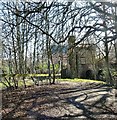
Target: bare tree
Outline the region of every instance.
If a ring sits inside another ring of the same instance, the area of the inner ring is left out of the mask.
[[[5,28],[8,32],[7,28],[10,28],[10,35],[4,31],[3,32],[7,39],[10,37],[10,44],[5,40],[4,44],[7,46],[13,47],[13,54],[12,59],[14,59],[15,69],[15,73],[21,73],[19,74],[27,73],[28,66],[30,71],[30,72],[34,73],[35,69],[39,60],[42,61],[42,67],[44,66],[44,58],[43,54],[45,51],[45,45],[47,51],[45,56],[47,56],[46,62],[48,66],[48,70],[49,78],[51,75],[51,66],[52,64],[53,82],[54,84],[55,80],[55,71],[51,47],[51,44],[55,44],[59,46],[63,44],[68,44],[68,40],[69,36],[75,36],[76,40],[73,45],[68,48],[68,50],[73,49],[81,43],[85,43],[88,39],[90,42],[90,37],[93,36],[96,38],[96,41],[93,41],[96,46],[96,50],[99,49],[99,54],[101,53],[105,61],[106,66],[108,75],[107,74],[108,83],[112,83],[110,68],[109,53],[111,48],[111,44],[116,41],[116,21],[117,17],[114,9],[116,5],[112,3],[88,2],[61,2],[55,1],[57,2],[39,2],[35,3],[31,2],[21,2],[17,3],[13,2],[3,3],[4,9],[3,12],[4,16],[2,20]],[[103,49],[99,48],[99,44],[102,44]],[[6,17],[10,14],[10,20]],[[61,51],[61,57],[63,54],[61,49]],[[112,13],[115,13],[113,18]],[[40,60],[41,58],[42,55],[42,60]],[[116,53],[116,48],[115,51]]]

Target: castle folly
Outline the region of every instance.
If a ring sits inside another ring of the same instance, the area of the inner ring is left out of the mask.
[[[75,46],[75,40],[76,42],[75,36],[70,36],[68,40],[68,47],[69,45],[68,54],[68,58],[67,73],[70,75],[67,75],[71,78],[75,78],[78,77],[82,78],[86,78],[86,71],[90,70],[95,71],[95,54],[96,52],[95,45],[91,44],[80,44],[77,46]]]

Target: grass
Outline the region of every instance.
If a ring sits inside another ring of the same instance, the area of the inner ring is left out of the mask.
[[[29,80],[24,81],[26,82],[26,86],[32,85],[34,82],[33,81],[29,79]],[[20,87],[24,85],[23,80],[19,80],[18,83],[18,84]]]
[[[85,79],[80,79],[77,78],[73,79],[58,79],[59,81],[63,81],[76,82],[92,82],[105,84],[107,83],[102,81],[97,80],[93,80]]]
[[[32,85],[34,83],[31,79],[31,77],[46,77],[49,75],[47,74],[1,74],[1,77],[4,78],[4,76],[7,80],[10,76],[12,80],[13,77],[18,79],[18,86],[21,87],[19,86],[24,86],[24,84],[22,78],[23,77],[27,78],[30,80],[25,80],[27,86]],[[2,88],[2,89],[7,87],[1,82],[0,83],[0,88]],[[4,82],[8,87],[8,84],[5,80]],[[10,82],[12,86],[13,84],[14,86],[13,82]],[[56,74],[56,76],[60,75],[61,74]],[[52,75],[53,77],[53,74]]]
[[[5,78],[10,77],[39,77],[48,76],[48,74],[2,74],[1,77],[7,77]],[[55,74],[56,76],[61,74]],[[52,76],[54,75],[52,74],[51,74]]]
[[[1,82],[0,84],[0,88],[3,88],[3,84]]]
[[[61,82],[67,81],[70,82],[92,82],[105,84],[107,83],[102,81],[96,80],[82,79],[74,78],[76,79],[56,79],[59,80]],[[35,77],[44,76],[48,76],[48,74],[28,74],[28,77],[37,76]],[[30,79],[26,80],[25,79],[26,85],[27,86],[34,84],[34,82]],[[24,86],[23,79],[22,81],[20,77],[18,82],[19,87]],[[0,88],[2,88],[2,89],[7,87],[2,83],[0,81]],[[8,84],[5,80],[4,83],[8,85]],[[18,74],[15,76],[19,77],[21,76],[18,76]],[[12,85],[14,85],[12,81],[11,84]]]
[[[25,83],[26,81],[26,86],[32,85],[33,83],[33,81],[31,80],[26,80]],[[18,83],[19,88],[20,87],[24,86],[23,80],[19,80]],[[0,88],[3,89],[7,87],[4,85],[4,84],[0,82]],[[7,85],[9,84],[5,81],[3,82]],[[12,82],[9,83],[14,86],[14,83]]]

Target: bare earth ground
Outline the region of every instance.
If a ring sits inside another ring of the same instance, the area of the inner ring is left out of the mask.
[[[25,89],[21,88],[15,91],[8,91],[10,92],[2,91],[3,97],[2,102],[2,106],[3,104],[2,111],[3,119],[13,119],[13,118],[21,120],[29,120],[29,118],[32,120],[49,120],[54,119],[52,120],[59,119],[69,119],[78,120],[82,118],[84,120],[84,119],[89,120],[99,120],[103,119],[108,120],[117,120],[117,108],[116,110],[117,104],[117,95],[117,91],[106,85],[101,84],[97,83],[76,83],[66,82],[62,82],[54,85],[52,85],[32,86]]]

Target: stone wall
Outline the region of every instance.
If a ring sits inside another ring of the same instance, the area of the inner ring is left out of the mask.
[[[74,45],[75,41],[75,37],[74,36],[70,36],[68,40],[68,45],[70,49],[69,48],[68,55],[68,59],[70,67],[71,77],[72,78],[78,77],[77,76],[76,63],[76,54],[75,47],[71,47]]]
[[[78,47],[74,46],[75,42],[76,41],[75,36],[70,36],[68,39],[68,48],[69,46],[68,53],[68,63],[67,67],[63,70],[62,71],[62,77],[65,78],[63,77],[68,78],[78,78],[76,77],[83,78],[87,78],[92,79],[94,78],[93,75],[95,67],[95,47],[93,45],[87,44],[85,46],[85,44],[77,46]],[[91,73],[90,74],[90,75],[87,74]]]

